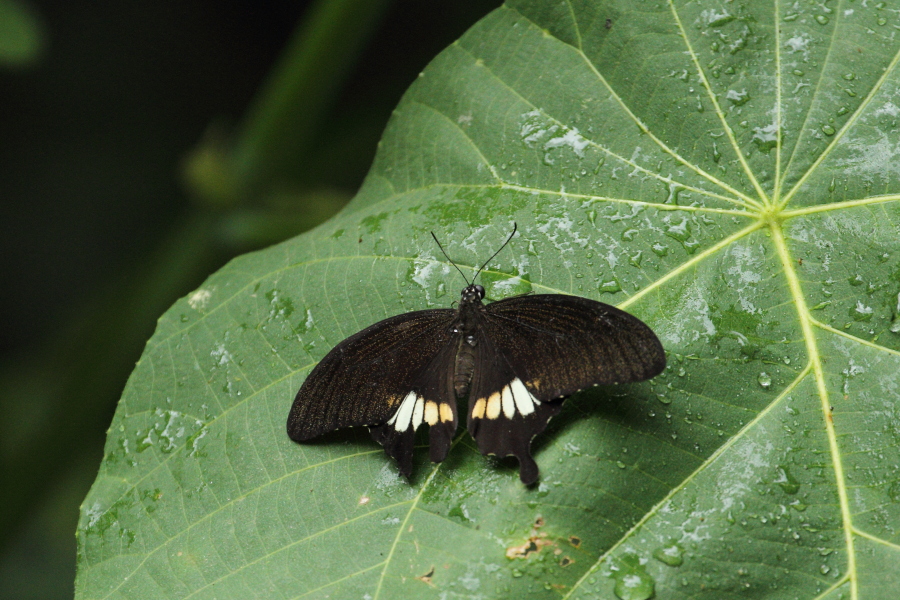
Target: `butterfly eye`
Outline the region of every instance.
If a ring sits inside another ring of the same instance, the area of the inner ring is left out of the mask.
[[[476,292],[477,293],[479,298],[482,299],[485,297],[485,290],[483,286],[479,285],[475,285],[474,287]]]

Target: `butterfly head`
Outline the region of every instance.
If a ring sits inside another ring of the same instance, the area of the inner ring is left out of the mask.
[[[483,286],[474,284],[471,284],[462,290],[460,304],[470,304],[475,303],[480,304],[485,295],[485,290]]]

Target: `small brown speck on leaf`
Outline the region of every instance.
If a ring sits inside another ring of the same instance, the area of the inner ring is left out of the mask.
[[[432,578],[436,569],[433,565],[426,574],[416,577],[415,579],[422,581],[428,585],[433,587]]]

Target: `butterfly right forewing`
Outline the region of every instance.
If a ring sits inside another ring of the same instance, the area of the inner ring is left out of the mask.
[[[541,401],[564,397],[591,385],[638,382],[648,379],[660,373],[666,365],[665,354],[659,339],[647,325],[632,315],[609,305],[581,297],[558,294],[513,297],[486,305],[485,328],[494,346],[515,366],[517,374]]]

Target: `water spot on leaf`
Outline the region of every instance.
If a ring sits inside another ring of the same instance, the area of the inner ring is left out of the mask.
[[[873,308],[865,305],[861,301],[857,301],[855,306],[848,309],[848,313],[856,322],[866,322],[870,321],[874,312]]]
[[[515,275],[503,273],[491,272],[482,272],[480,276],[488,298],[492,300],[497,300],[508,297],[526,294],[532,292],[532,285],[528,274],[523,274]]]
[[[758,377],[757,380],[759,384],[762,388],[767,389],[771,386],[772,380],[770,376],[765,372],[761,372]]]
[[[599,287],[599,291],[602,293],[616,293],[621,291],[622,287],[616,279],[612,279],[607,281],[602,282]]]
[[[726,98],[735,106],[741,106],[747,103],[751,98],[749,94],[746,89],[740,91],[734,90],[729,90],[726,94]]]
[[[785,493],[792,495],[796,494],[800,488],[800,483],[792,475],[788,467],[784,465],[780,465],[776,467],[776,476],[775,483],[777,483]]]
[[[676,567],[683,564],[683,560],[684,548],[674,541],[666,545],[658,548],[653,551],[653,557],[663,563],[669,566]]]
[[[648,600],[654,596],[655,581],[646,570],[645,566],[639,557],[633,554],[624,554],[613,568],[611,575],[615,581],[614,593],[621,600]]]
[[[777,127],[774,123],[763,127],[757,127],[753,128],[752,142],[756,145],[759,151],[766,154],[778,145],[778,140],[777,134],[778,130]]]

